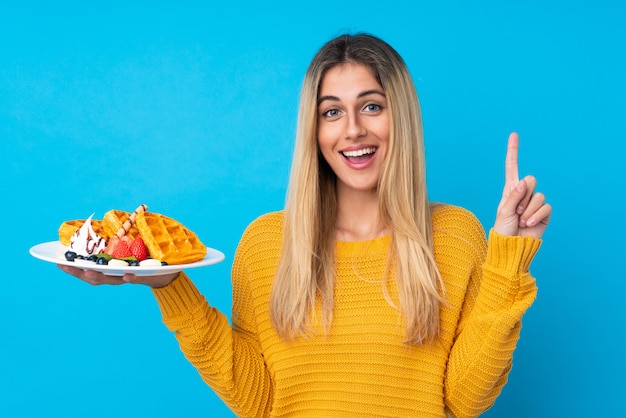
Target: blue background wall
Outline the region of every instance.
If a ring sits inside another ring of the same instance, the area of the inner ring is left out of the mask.
[[[622,198],[624,191],[624,116],[626,108],[624,5],[617,1],[376,1],[297,4],[293,2],[190,2],[118,4],[114,2],[23,2],[0,9],[0,170],[3,268],[0,289],[0,417],[110,417],[230,416],[227,410],[183,358],[174,339],[162,324],[156,304],[147,287],[91,287],[62,273],[52,265],[29,257],[29,246],[54,239],[61,221],[103,214],[111,208],[131,210],[141,203],[182,221],[228,257],[224,263],[190,272],[194,280],[213,305],[230,313],[229,268],[236,245],[245,226],[258,215],[283,206],[293,140],[299,87],[307,64],[322,43],[343,31],[368,31],[386,39],[407,59],[422,101],[427,147],[429,187],[433,199],[465,206],[476,213],[487,228],[492,224],[503,180],[503,162],[508,132],[518,130],[521,138],[521,172],[535,174],[554,207],[554,217],[532,269],[540,288],[537,302],[527,314],[509,382],[487,417],[607,416],[623,410],[626,282],[622,266],[626,253]]]

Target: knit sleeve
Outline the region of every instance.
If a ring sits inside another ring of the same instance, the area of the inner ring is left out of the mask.
[[[535,299],[537,290],[535,282],[529,272],[529,266],[542,241],[529,237],[512,237],[502,236],[491,230],[489,237],[486,254],[478,254],[467,288],[453,346],[450,352],[446,374],[445,389],[445,401],[448,408],[456,418],[477,416],[492,406],[505,383],[512,364],[512,356],[520,335],[522,316]]]
[[[265,366],[254,328],[253,311],[245,302],[249,297],[247,290],[244,265],[240,260],[240,256],[236,254],[233,266],[233,300],[245,301],[233,309],[233,326],[230,325],[226,317],[216,309],[211,307],[184,273],[168,286],[153,290],[162,313],[164,324],[174,333],[185,356],[198,371],[201,377],[232,410],[239,417],[252,417],[267,416],[271,402],[271,383],[269,374]]]

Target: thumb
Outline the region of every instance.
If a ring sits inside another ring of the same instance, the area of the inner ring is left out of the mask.
[[[510,235],[508,236],[518,235],[519,229],[519,217],[518,208],[523,199],[526,194],[528,186],[525,180],[520,180],[516,186],[503,196],[497,211],[494,227],[495,231],[502,235]]]

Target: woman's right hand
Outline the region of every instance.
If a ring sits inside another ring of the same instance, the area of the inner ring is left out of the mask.
[[[164,287],[170,284],[179,274],[178,272],[166,275],[152,276],[138,276],[128,273],[123,276],[108,276],[93,270],[87,270],[65,265],[57,265],[61,270],[79,279],[92,285],[100,285],[107,284],[111,285],[130,284],[142,284],[154,288]]]

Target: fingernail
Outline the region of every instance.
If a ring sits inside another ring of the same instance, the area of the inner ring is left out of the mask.
[[[517,207],[516,211],[518,215],[521,215],[524,211],[524,207],[520,205],[520,206]]]
[[[532,218],[531,218],[526,221],[526,225],[530,227],[530,226],[534,226],[535,224],[535,220]]]
[[[527,224],[524,220],[520,219],[519,224],[520,227],[526,227],[527,225]]]

